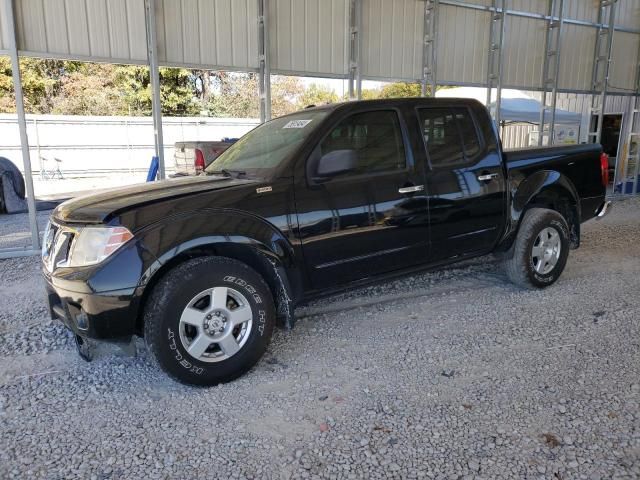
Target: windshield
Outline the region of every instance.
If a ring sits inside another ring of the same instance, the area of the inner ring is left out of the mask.
[[[222,173],[254,174],[260,176],[268,174],[298,148],[325,116],[329,113],[323,109],[314,111],[305,111],[272,120],[259,126],[242,137],[205,169],[208,174]]]

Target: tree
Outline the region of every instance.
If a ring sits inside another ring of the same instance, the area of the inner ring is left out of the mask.
[[[210,97],[208,108],[210,115],[249,118],[259,118],[258,79],[256,74],[252,73],[245,74],[241,73],[222,73],[216,77],[212,88],[214,92]],[[273,75],[271,81],[271,103],[272,117],[276,117],[290,113],[299,109],[300,97],[304,92],[304,88],[298,77],[278,76]]]
[[[249,118],[255,118],[259,116],[258,88],[258,80],[256,75],[252,73],[246,74],[221,72],[214,79],[210,86],[213,92],[209,98],[208,106],[209,114],[213,116]]]
[[[278,117],[298,110],[299,98],[304,91],[304,87],[301,81],[298,77],[284,76],[272,76],[271,81],[271,105],[272,117]]]
[[[404,98],[417,97],[421,96],[421,85],[416,83],[396,82],[383,86],[380,92],[379,98]]]
[[[61,79],[64,75],[76,71],[81,62],[70,62],[58,60],[27,58],[20,58],[20,67],[25,108],[28,113],[49,113],[53,99],[59,91],[61,84]],[[11,64],[9,58],[0,56],[0,97],[4,98],[0,103],[6,108],[5,112],[15,112],[15,102]]]
[[[304,108],[310,105],[320,105],[339,102],[339,96],[331,88],[313,83],[306,88],[300,95],[297,104],[298,108]]]
[[[88,114],[93,115],[116,115],[120,114],[149,115],[151,111],[151,97],[149,69],[143,66],[113,65],[30,58],[20,58],[20,66],[26,113]],[[160,68],[160,77],[163,114],[168,116],[183,115],[197,115],[200,109],[196,97],[195,78],[189,70],[177,68]],[[0,57],[0,112],[15,112],[15,102],[10,60],[5,57]]]
[[[114,66],[105,64],[86,64],[83,69],[68,74],[61,81],[61,86],[56,96],[51,99],[51,113],[73,115],[110,115],[128,113],[128,106],[125,98],[114,82]]]

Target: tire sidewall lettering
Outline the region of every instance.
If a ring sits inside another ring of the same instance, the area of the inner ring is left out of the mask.
[[[177,363],[184,368],[192,373],[197,375],[201,375],[204,371],[204,369],[195,365],[190,362],[183,356],[178,347],[176,340],[176,335],[171,328],[168,328],[168,332],[167,336],[169,348],[174,352],[174,357]]]
[[[202,375],[205,369],[194,364],[191,358],[183,354],[178,346],[177,333],[170,328],[168,328],[167,338],[168,342],[168,346],[176,362],[183,368],[197,375]],[[241,278],[234,276],[224,276],[223,281],[239,287],[245,291],[257,305],[263,305],[263,299],[254,286]],[[260,337],[264,336],[267,319],[267,312],[263,309],[257,309],[257,318],[253,319],[258,323],[256,328]]]

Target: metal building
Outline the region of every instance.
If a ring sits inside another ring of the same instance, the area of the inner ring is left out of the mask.
[[[425,93],[434,91],[437,85],[481,86],[497,90],[496,119],[499,123],[500,89],[507,88],[540,91],[543,108],[553,112],[560,92],[590,94],[589,110],[599,118],[589,133],[590,140],[599,142],[607,96],[613,93],[634,98],[628,130],[631,157],[639,153],[630,146],[640,138],[640,120],[636,118],[640,103],[640,0],[111,0],[0,0],[0,54],[11,56],[30,211],[32,246],[14,251],[0,251],[0,257],[34,252],[39,246],[27,137],[18,64],[19,56],[149,65],[152,82],[156,152],[160,159],[160,175],[164,176],[158,66],[258,72],[262,121],[270,117],[270,74],[281,74],[348,78],[351,98],[358,98],[362,79],[421,82]],[[548,126],[541,111],[540,139],[553,137],[553,115]],[[636,179],[639,161],[635,158]]]

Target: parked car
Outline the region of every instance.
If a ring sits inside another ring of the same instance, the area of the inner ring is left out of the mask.
[[[441,266],[492,252],[502,260],[508,277],[520,287],[543,288],[555,283],[565,267],[570,249],[579,247],[581,222],[606,214],[607,162],[598,144],[503,151],[487,109],[474,100],[417,98],[352,102],[309,109],[272,120],[248,133],[205,169],[206,175],[119,189],[66,201],[52,213],[43,248],[43,269],[51,312],[74,332],[82,345],[85,338],[117,340],[140,334],[163,370],[181,382],[206,386],[229,381],[249,370],[266,351],[274,326],[294,327],[294,306],[311,298],[420,269]]]
[[[195,175],[199,174],[229,147],[233,144],[233,140],[207,141],[177,142],[176,141],[174,150],[175,176]]]

